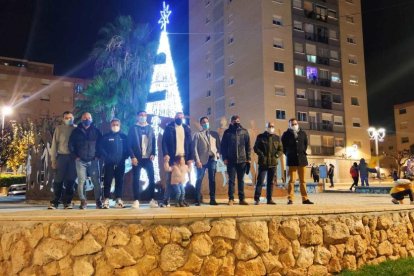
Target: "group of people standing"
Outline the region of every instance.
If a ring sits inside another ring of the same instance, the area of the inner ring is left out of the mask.
[[[208,117],[199,118],[201,130],[192,136],[190,127],[184,123],[184,116],[182,112],[177,113],[173,121],[166,125],[162,139],[162,152],[164,159],[164,168],[167,173],[166,184],[163,199],[158,203],[155,199],[154,159],[156,155],[156,139],[153,128],[147,123],[147,113],[141,110],[137,115],[137,123],[131,126],[127,135],[121,132],[121,121],[115,118],[111,120],[111,130],[104,135],[94,126],[91,114],[87,112],[83,113],[79,124],[75,127],[73,114],[67,111],[63,115],[63,124],[57,127],[53,136],[51,151],[52,168],[56,170],[53,187],[54,197],[48,209],[56,209],[62,203],[65,209],[73,209],[72,202],[76,177],[78,181],[77,190],[80,201],[80,209],[85,209],[87,205],[84,183],[89,175],[93,186],[96,204],[96,208],[109,208],[110,191],[112,182],[115,177],[115,207],[121,208],[126,207],[122,199],[126,159],[131,158],[133,181],[133,208],[139,208],[140,186],[140,175],[142,169],[146,170],[149,182],[150,207],[168,207],[170,198],[174,194],[177,206],[184,207],[189,205],[185,200],[185,192],[184,185],[194,163],[197,173],[195,206],[200,206],[202,202],[201,191],[202,182],[207,170],[208,174],[210,205],[217,205],[215,197],[215,178],[217,161],[221,158],[226,166],[229,179],[228,184],[228,205],[234,205],[235,181],[237,176],[239,205],[248,205],[244,193],[244,175],[249,173],[251,158],[250,138],[246,129],[242,127],[239,116],[233,115],[230,123],[221,140],[217,132],[211,130]],[[308,142],[306,133],[300,128],[296,119],[290,119],[288,128],[281,137],[274,133],[275,129],[272,122],[267,123],[265,131],[257,136],[253,149],[258,156],[259,167],[254,199],[255,204],[258,205],[265,176],[267,175],[267,185],[266,194],[267,204],[276,204],[272,199],[273,182],[279,160],[282,154],[286,155],[288,178],[288,204],[293,204],[294,194],[294,174],[298,173],[303,204],[314,204],[307,198],[306,185],[304,177],[305,168],[308,164],[306,153]],[[101,187],[100,174],[102,167],[103,162],[103,193]]]
[[[353,187],[357,187],[358,186],[359,178],[361,179],[361,186],[369,186],[368,178],[369,174],[369,172],[376,172],[376,170],[372,168],[369,168],[364,158],[361,158],[359,164],[356,163],[358,162],[354,162],[352,167],[350,169],[350,174],[353,180],[353,182],[350,188],[351,192]]]

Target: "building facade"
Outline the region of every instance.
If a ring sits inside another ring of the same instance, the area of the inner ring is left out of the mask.
[[[414,154],[414,101],[409,102],[395,105],[394,106],[394,114],[396,133],[396,142],[398,151],[407,150],[411,150]]]
[[[349,159],[370,158],[370,142],[367,134],[368,118],[360,0],[214,0],[189,1],[190,57],[190,114],[192,118],[208,115],[216,128],[220,122],[234,114],[239,114],[246,129],[257,128],[262,131],[266,121],[274,121],[277,130],[281,133],[287,128],[289,118],[296,117],[309,136],[310,143],[309,154],[316,162],[335,162],[339,159]]]
[[[9,106],[13,108],[13,113],[7,116],[5,120],[22,120],[28,118],[35,120],[46,118],[60,117],[65,110],[72,111],[74,108],[74,102],[76,95],[86,87],[88,81],[81,79],[55,76],[53,71],[54,67],[52,64],[47,64],[12,58],[0,57],[0,107]]]

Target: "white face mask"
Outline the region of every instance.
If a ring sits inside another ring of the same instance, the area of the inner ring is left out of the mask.
[[[112,125],[111,130],[116,133],[120,131],[120,126],[113,126]]]
[[[297,132],[299,129],[299,125],[295,125],[291,127],[292,129],[293,130]]]
[[[275,129],[274,127],[270,127],[272,128],[268,128],[268,132],[270,133],[274,133]]]

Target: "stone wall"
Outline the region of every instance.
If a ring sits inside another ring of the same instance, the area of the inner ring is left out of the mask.
[[[326,275],[346,269],[356,269],[365,264],[376,264],[389,259],[395,259],[414,256],[414,237],[413,233],[414,211],[387,212],[346,215],[262,217],[254,218],[234,218],[175,220],[122,221],[118,220],[82,222],[77,221],[28,223],[24,222],[0,222],[1,245],[0,250],[0,275],[154,275]]]

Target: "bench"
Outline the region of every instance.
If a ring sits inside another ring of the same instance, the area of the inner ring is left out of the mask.
[[[355,189],[355,193],[374,194],[389,194],[392,187],[382,186],[357,186]]]
[[[310,183],[306,183],[307,191],[308,194],[316,193],[318,192],[318,188],[320,185],[320,184],[312,182],[308,182]],[[300,193],[300,190],[299,183],[296,182],[294,185],[294,192],[296,193]],[[286,189],[287,191],[287,184],[277,184],[278,188],[282,189]]]

